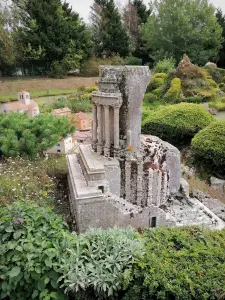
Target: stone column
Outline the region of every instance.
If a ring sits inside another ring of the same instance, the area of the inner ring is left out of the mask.
[[[142,205],[143,193],[143,172],[144,174],[143,169],[143,157],[138,157],[137,160],[138,165],[137,170],[137,205],[141,206]]]
[[[125,165],[125,187],[126,201],[131,202],[130,195],[131,197],[131,162],[130,160],[126,160]]]
[[[97,135],[97,108],[95,104],[93,103],[92,109],[93,115],[92,131],[92,146],[95,151],[96,151]]]
[[[119,144],[119,111],[120,107],[119,106],[115,106],[114,109],[114,156],[116,157],[118,156]]]
[[[102,154],[102,109],[101,105],[97,105],[97,152],[98,154]]]
[[[104,115],[105,127],[104,125],[105,131],[105,143],[104,150],[104,154],[107,158],[110,154],[110,126],[109,111],[109,107],[110,106],[106,105],[104,107]]]

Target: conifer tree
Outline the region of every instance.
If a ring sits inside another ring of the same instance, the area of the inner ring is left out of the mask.
[[[123,57],[127,56],[129,53],[129,38],[125,28],[122,22],[121,17],[119,11],[114,2],[114,0],[94,0],[94,4],[91,8],[91,18],[95,48],[96,55],[100,57],[106,55],[107,57],[118,54]]]

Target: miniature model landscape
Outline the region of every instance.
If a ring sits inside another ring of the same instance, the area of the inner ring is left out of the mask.
[[[221,0],[84,0],[1,0],[0,5],[0,300],[205,300],[225,300],[225,54],[225,2]]]

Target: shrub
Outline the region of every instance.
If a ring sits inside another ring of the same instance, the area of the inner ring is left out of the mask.
[[[50,76],[53,78],[61,79],[65,78],[68,72],[68,70],[64,63],[61,61],[54,61],[51,66],[51,71]]]
[[[163,106],[153,111],[149,111],[149,115],[142,123],[142,132],[146,134],[150,134],[155,135],[161,138],[166,141],[170,142],[175,145],[188,144],[193,136],[200,130],[207,126],[213,121],[213,117],[202,106],[195,104],[182,103],[174,105]]]
[[[164,96],[165,101],[171,103],[176,103],[180,101],[181,87],[181,80],[179,78],[175,78],[171,81],[171,85],[169,89],[165,95]]]
[[[202,97],[204,103],[205,102],[206,102],[214,100],[218,95],[219,89],[217,88],[211,88],[213,89],[205,90],[195,90],[195,91],[197,95],[197,96]]]
[[[207,66],[209,67],[204,67],[204,68],[212,77],[212,79],[218,83],[224,82],[223,81],[223,79],[225,75],[225,69],[218,68]]]
[[[207,81],[209,84],[211,86],[215,88],[219,87],[218,86],[218,85],[215,81],[211,79],[207,79]]]
[[[220,84],[219,82],[219,88],[221,89],[225,87],[225,83],[221,82]]]
[[[190,103],[198,103],[196,104],[202,103],[203,100],[202,97],[198,96],[194,96],[192,97],[188,97],[183,99],[183,102]]]
[[[81,67],[81,73],[85,76],[98,76],[99,74],[99,66],[102,65],[124,65],[124,59],[118,56],[112,56],[114,57],[104,59],[93,57],[87,61],[85,61]]]
[[[198,133],[192,140],[191,144],[193,153],[197,160],[208,166],[212,165],[220,173],[225,173],[225,122],[214,122]]]
[[[219,98],[215,101],[210,102],[208,103],[210,108],[214,108],[218,110],[219,111],[225,111],[225,97],[221,97],[223,98]]]
[[[156,64],[153,70],[153,73],[164,73],[168,74],[169,73],[175,69],[176,62],[174,62],[176,61],[172,58],[168,59],[164,59],[156,63]]]
[[[58,270],[60,266],[60,258],[68,246],[70,241],[68,228],[59,217],[54,214],[50,209],[37,206],[36,204],[23,202],[16,202],[0,210],[0,299],[4,299],[5,297],[9,296],[11,300],[25,299],[66,299],[67,297],[63,294],[63,290],[60,290],[58,280],[61,274]]]
[[[144,231],[143,238],[145,242],[145,253],[136,260],[134,267],[134,271],[126,281],[124,286],[128,287],[128,291],[123,300],[152,299],[165,299],[200,300],[212,300],[223,299],[219,297],[224,291],[224,277],[225,245],[224,241],[225,237],[225,230],[217,231],[204,230],[196,227],[184,227],[180,228],[176,227],[174,228],[159,228],[155,230],[149,229]]]
[[[7,157],[14,156],[19,156],[28,157],[32,159],[44,151],[53,146],[58,142],[60,137],[65,136],[73,130],[70,126],[69,120],[66,118],[59,118],[49,114],[43,114],[39,115],[32,119],[25,114],[11,113],[9,114],[1,114],[0,121],[0,146],[1,154]]]
[[[128,56],[130,57],[126,57],[125,60],[125,65],[140,65],[138,66],[142,65],[142,60],[143,59],[132,56]]]
[[[150,86],[148,89],[149,91],[150,89],[150,91],[155,89],[163,85],[164,83],[164,79],[162,78],[157,78],[153,76],[151,81]]]
[[[76,297],[80,294],[88,293],[95,294],[97,299],[109,299],[110,296],[116,296],[123,287],[123,283],[127,275],[131,271],[135,256],[140,254],[141,244],[137,237],[137,234],[131,229],[108,229],[107,231],[99,229],[92,229],[81,235],[77,239],[78,241],[74,248],[69,250],[69,254],[64,257],[64,263],[62,267],[64,274],[62,278],[64,282],[63,286],[66,288],[66,292],[76,293]]]
[[[153,93],[146,93],[144,97],[144,101],[151,103],[159,100],[159,97]]]
[[[96,86],[88,86],[90,87],[86,87],[85,86],[84,91],[88,93],[92,93],[93,91],[97,91],[98,89],[98,87]]]

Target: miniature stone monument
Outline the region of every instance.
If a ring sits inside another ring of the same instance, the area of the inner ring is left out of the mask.
[[[212,213],[210,217],[208,211],[195,201],[188,200],[188,188],[184,188],[185,183],[181,178],[180,153],[178,149],[156,137],[150,136],[141,136],[142,101],[147,87],[150,81],[150,72],[148,67],[130,66],[100,66],[99,91],[92,93],[93,112],[92,145],[81,145],[78,155],[68,155],[67,160],[69,172],[68,179],[69,184],[71,209],[78,231],[82,232],[91,227],[97,227],[106,228],[116,226],[122,227],[131,226],[135,228],[180,225],[187,224],[190,218],[190,224],[200,224],[193,217],[192,212],[197,211],[202,223],[214,228],[222,228],[224,223]],[[175,198],[179,193],[184,198],[183,202]],[[185,210],[182,215],[179,210]],[[182,192],[182,187],[186,190]]]

